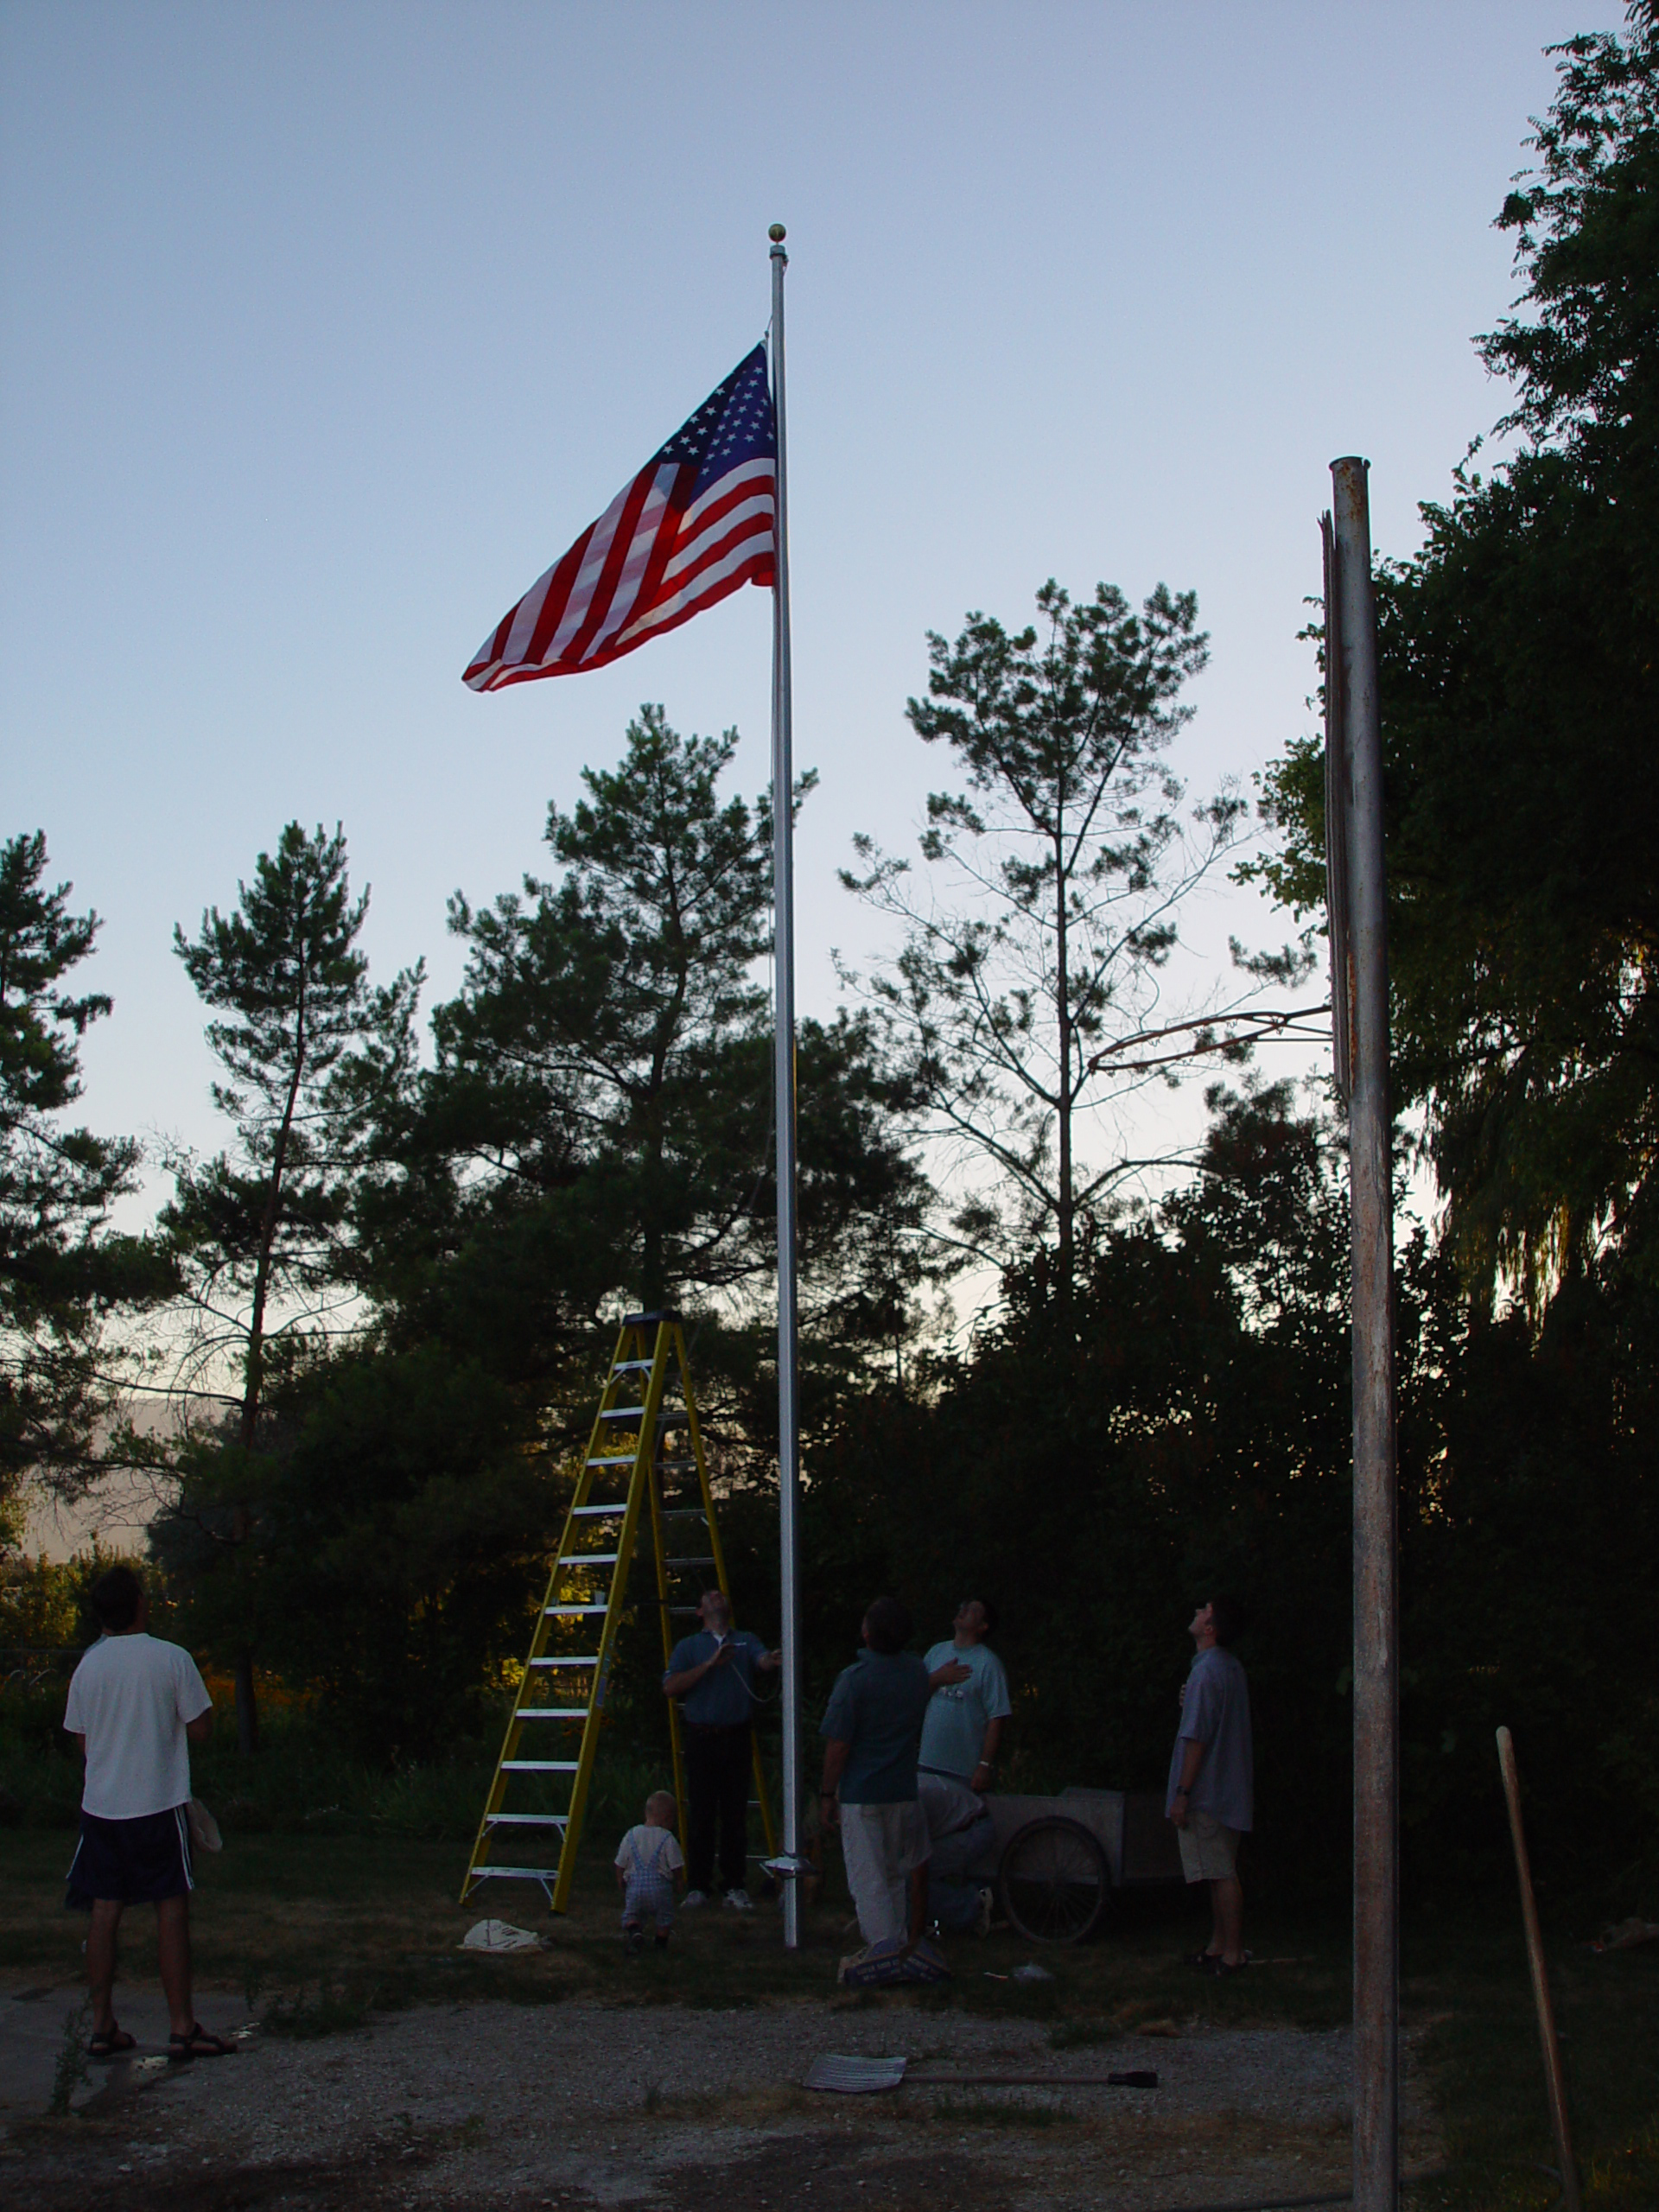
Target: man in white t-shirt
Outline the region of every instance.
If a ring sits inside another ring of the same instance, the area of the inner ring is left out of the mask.
[[[194,1885],[187,1807],[190,1796],[189,1742],[206,1742],[212,1731],[212,1704],[194,1660],[181,1647],[148,1636],[148,1606],[142,1583],[131,1568],[117,1566],[93,1585],[89,1599],[105,1634],[84,1656],[70,1682],[64,1726],[75,1738],[86,1764],[80,1838],[68,1875],[67,1903],[92,1914],[86,1947],[88,1982],[94,2015],[89,2054],[102,2059],[132,2050],[136,2039],[118,2025],[113,2008],[117,1934],[125,1904],[151,1901],[156,1908],[161,1978],[170,2013],[169,2058],[178,2061],[229,2053],[234,2047],[202,2030],[194,2013],[188,1901]]]
[[[1000,1660],[983,1640],[995,1630],[997,1615],[990,1601],[977,1598],[963,1600],[954,1619],[952,1640],[934,1644],[925,1657],[932,1692],[925,1723],[918,1762],[921,1770],[954,1779],[980,1795],[993,1788],[1001,1733],[1011,1708],[1007,1677]]]

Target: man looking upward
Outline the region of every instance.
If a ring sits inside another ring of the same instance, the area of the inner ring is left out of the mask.
[[[984,1642],[997,1624],[995,1608],[986,1599],[973,1598],[961,1603],[953,1622],[953,1639],[937,1643],[927,1652],[925,1663],[932,1691],[925,1720],[918,1763],[921,1772],[947,1777],[981,1794],[993,1787],[1002,1729],[1012,1707],[1002,1663]]]
[[[1243,1970],[1242,1890],[1236,1868],[1239,1837],[1253,1822],[1253,1753],[1249,1694],[1244,1669],[1230,1648],[1242,1624],[1238,1607],[1224,1597],[1198,1606],[1188,1628],[1197,1649],[1180,1699],[1181,1719],[1171,1761],[1166,1811],[1177,1827],[1185,1880],[1209,1884],[1212,1911],[1211,1942],[1192,1961],[1206,1972],[1222,1976]]]
[[[734,1628],[729,1602],[719,1588],[704,1592],[697,1609],[702,1630],[676,1644],[662,1681],[667,1696],[683,1700],[688,1810],[686,1843],[689,1888],[683,1904],[690,1908],[706,1904],[713,1889],[718,1827],[720,1875],[726,1906],[741,1911],[753,1910],[746,1886],[747,1815],[753,1768],[752,1714],[756,1670],[774,1670],[780,1663],[779,1651],[767,1651],[758,1637]]]

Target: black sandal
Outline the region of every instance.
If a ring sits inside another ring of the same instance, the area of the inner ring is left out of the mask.
[[[175,2032],[169,2036],[168,2059],[175,2063],[182,2063],[201,2057],[235,2055],[236,2045],[208,2032],[195,2022],[188,2032]]]
[[[131,2051],[137,2047],[137,2037],[113,2024],[108,2031],[94,2031],[88,2043],[88,2056],[96,2060],[108,2060]]]

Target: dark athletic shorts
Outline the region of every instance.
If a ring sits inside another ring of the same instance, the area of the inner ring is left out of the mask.
[[[186,1806],[180,1806],[133,1819],[109,1820],[82,1812],[79,1841],[67,1876],[67,1905],[88,1911],[95,1900],[135,1904],[186,1895],[194,1887]]]

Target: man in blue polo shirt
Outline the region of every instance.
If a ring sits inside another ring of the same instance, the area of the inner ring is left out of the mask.
[[[820,1812],[825,1827],[841,1831],[844,1865],[861,1933],[868,1946],[908,1944],[912,1953],[920,1942],[925,1914],[930,1838],[918,1800],[918,1755],[930,1692],[927,1671],[919,1656],[905,1649],[912,1631],[911,1616],[899,1601],[883,1596],[870,1605],[861,1625],[864,1654],[837,1676],[819,1732],[825,1743]]]
[[[781,1653],[766,1650],[758,1637],[734,1628],[729,1603],[721,1590],[705,1591],[697,1606],[702,1630],[676,1644],[662,1681],[666,1695],[682,1700],[688,1798],[686,1847],[689,1885],[683,1906],[702,1906],[713,1890],[718,1829],[720,1878],[726,1906],[741,1910],[753,1910],[747,1889],[747,1816],[753,1769],[752,1712],[755,1700],[754,1675],[778,1668]]]

